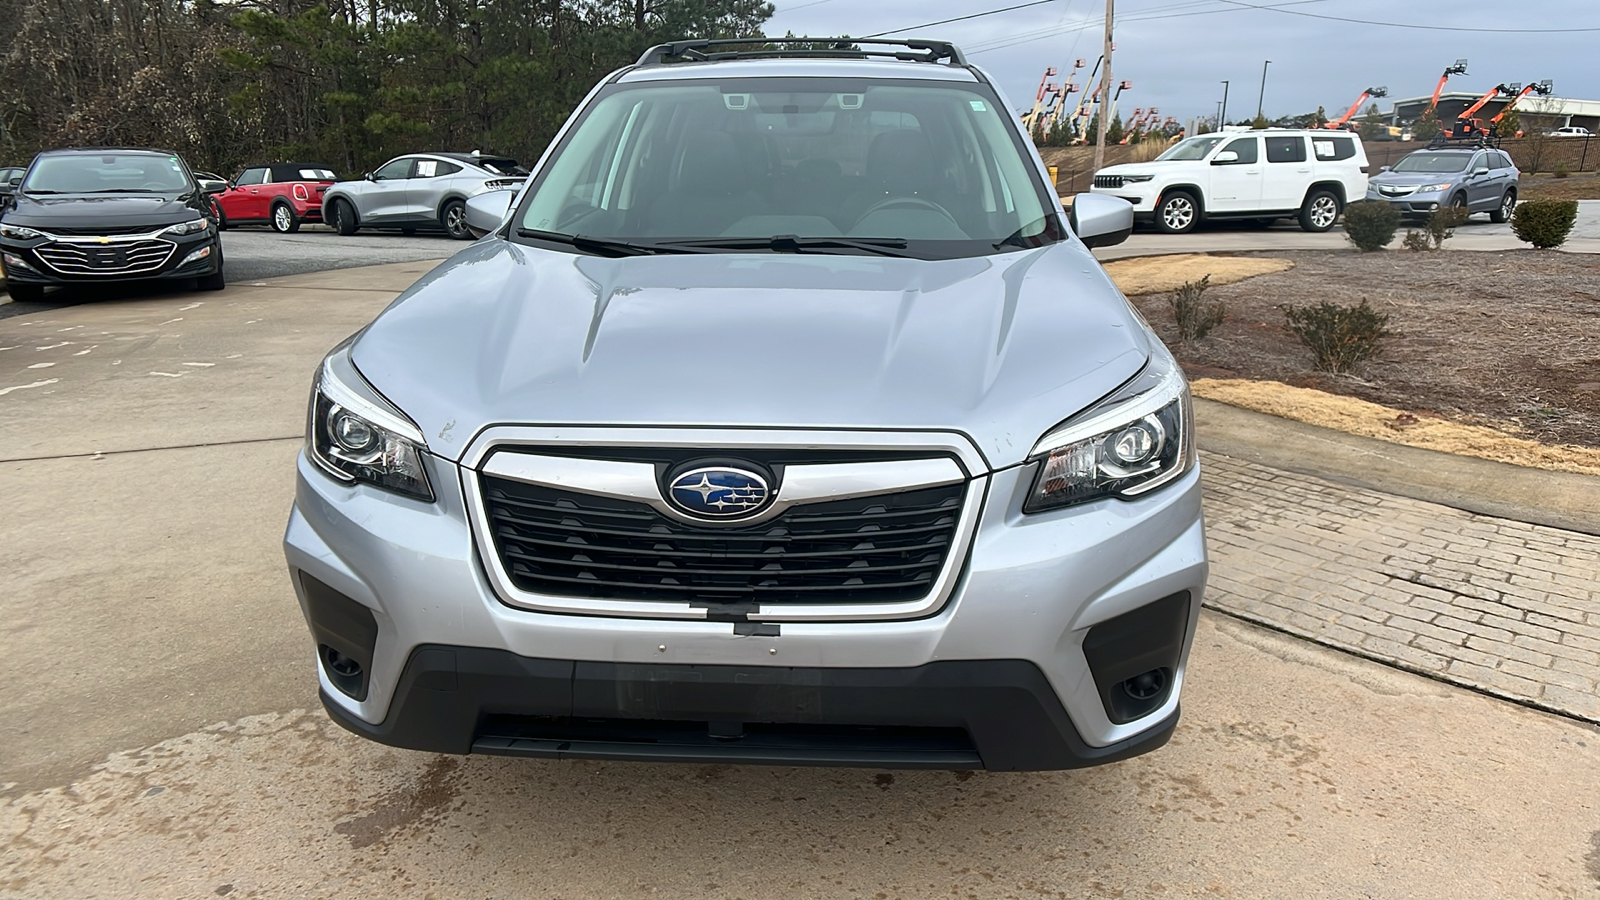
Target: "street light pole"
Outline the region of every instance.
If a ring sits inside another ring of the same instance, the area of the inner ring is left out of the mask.
[[[1257,119],[1261,118],[1262,116],[1265,83],[1267,75],[1267,66],[1270,65],[1271,60],[1269,59],[1264,61],[1263,68],[1263,73],[1261,79],[1260,92],[1258,96],[1258,104]]]
[[[1219,114],[1218,125],[1219,132],[1225,123],[1225,118],[1229,87],[1230,83],[1229,80],[1221,80],[1224,87],[1224,93]]]

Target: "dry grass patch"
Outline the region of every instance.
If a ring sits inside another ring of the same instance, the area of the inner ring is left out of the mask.
[[[1270,381],[1204,378],[1192,382],[1194,395],[1235,406],[1336,430],[1410,446],[1548,470],[1600,475],[1600,449],[1567,445],[1547,445],[1489,428],[1414,414],[1363,400]]]
[[[1283,272],[1293,267],[1294,263],[1286,259],[1215,256],[1204,254],[1177,254],[1117,260],[1105,264],[1105,269],[1125,295],[1132,296],[1144,294],[1166,293],[1208,275],[1212,286],[1230,284],[1261,275]]]

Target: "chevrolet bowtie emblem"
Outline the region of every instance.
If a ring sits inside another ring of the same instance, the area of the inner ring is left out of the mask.
[[[106,237],[97,237],[97,242],[101,244],[110,244],[110,238]]]

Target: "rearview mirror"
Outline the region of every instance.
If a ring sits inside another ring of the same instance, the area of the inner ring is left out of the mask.
[[[1216,155],[1211,162],[1212,166],[1237,162],[1239,157],[1237,151],[1225,150]]]
[[[499,228],[509,211],[511,201],[515,194],[510,190],[496,190],[473,196],[466,201],[465,224],[474,237],[481,237]]]
[[[1126,200],[1101,194],[1080,193],[1074,196],[1072,207],[1068,217],[1070,226],[1075,235],[1088,247],[1110,246],[1122,243],[1131,235],[1134,222],[1133,205]]]

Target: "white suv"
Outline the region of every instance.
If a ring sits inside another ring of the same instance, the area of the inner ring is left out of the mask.
[[[1279,218],[1297,217],[1302,228],[1313,233],[1330,230],[1346,202],[1366,196],[1368,161],[1358,135],[1328,130],[1269,129],[1254,131],[1205,134],[1181,141],[1150,162],[1122,164],[1097,171],[1091,191],[1122,198],[1134,204],[1136,221],[1153,222],[1164,233],[1186,233],[1206,219],[1252,219],[1267,224]]]

